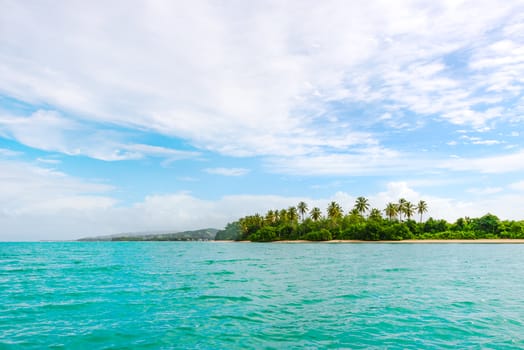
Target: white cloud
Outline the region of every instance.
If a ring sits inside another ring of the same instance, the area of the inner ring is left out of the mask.
[[[47,111],[39,111],[34,113],[29,118],[19,118],[11,116],[0,115],[0,134],[11,137],[28,146],[45,150],[54,150],[66,153],[74,153],[74,151],[65,148],[65,134],[79,128],[78,124],[70,120],[60,117],[58,113]]]
[[[50,169],[15,161],[0,161],[0,225],[2,229],[0,233],[0,240],[68,239],[83,231],[90,232],[98,226],[98,216],[107,215],[108,211],[112,210],[117,202],[114,198],[107,195],[113,188],[103,183],[88,182]]]
[[[187,182],[195,182],[199,181],[199,179],[194,177],[188,176],[180,176],[182,177],[177,177],[177,180]]]
[[[472,142],[476,141],[481,140],[480,137],[474,136],[464,135],[463,134],[460,138],[467,141],[472,141]]]
[[[446,161],[443,161],[436,165],[438,167],[455,171],[471,171],[489,174],[500,174],[524,170],[524,150],[519,150],[510,154],[481,157],[462,158],[458,158]]]
[[[432,176],[428,175],[421,178],[411,179],[405,181],[408,187],[433,189],[438,187],[442,188],[446,186],[468,183],[470,183],[470,179],[466,177],[467,178],[460,178],[452,176],[450,177],[446,177],[441,173],[435,172]]]
[[[472,193],[472,194],[484,196],[499,193],[503,191],[503,188],[499,187],[487,187],[485,188],[471,188],[467,190],[468,193]]]
[[[72,208],[76,207],[80,209],[90,205],[100,206],[104,208],[115,203],[112,199],[99,195],[110,191],[114,188],[106,184],[87,182],[72,177],[52,169],[32,165],[27,163],[15,161],[0,161],[0,206],[4,213],[13,213],[28,212],[34,209],[51,210]]]
[[[266,165],[269,171],[282,174],[316,176],[331,175],[386,175],[390,176],[409,173],[414,174],[429,174],[444,170],[457,171],[469,171],[490,174],[504,174],[524,170],[524,150],[519,150],[508,154],[479,157],[463,157],[456,155],[450,155],[451,159],[439,158],[432,159],[423,157],[420,153],[402,153],[387,149],[375,148],[368,148],[357,153],[324,155],[284,158],[272,158],[267,161]]]
[[[501,142],[502,141],[494,140],[476,140],[478,141],[474,141],[471,143],[478,145],[488,145],[488,146],[500,144]]]
[[[513,183],[509,185],[509,188],[516,191],[524,191],[524,180],[520,181]]]
[[[7,157],[13,157],[18,156],[24,153],[21,152],[15,151],[9,149],[1,148],[0,149],[0,156]]]
[[[26,117],[14,116],[6,114],[0,114],[0,136],[11,138],[27,146],[47,151],[58,152],[69,155],[82,155],[97,159],[109,161],[136,159],[140,159],[147,156],[161,157],[169,161],[187,158],[193,158],[199,156],[199,152],[184,151],[151,145],[129,143],[124,133],[106,129],[98,129],[93,126],[84,124],[67,118],[55,111],[39,110]]]
[[[300,175],[313,175],[317,176],[328,175],[362,175],[393,174],[402,173],[410,170],[425,171],[434,167],[433,163],[428,160],[421,159],[405,153],[401,153],[393,150],[377,147],[369,147],[352,153],[324,154],[299,157],[293,157],[271,158],[266,163],[268,170],[277,173]]]
[[[60,164],[61,162],[62,161],[58,159],[42,158],[37,158],[36,161],[40,163],[49,164]]]
[[[481,138],[477,136],[473,136],[463,135],[460,138],[466,142],[463,143],[470,143],[476,145],[488,145],[488,146],[500,144],[505,142],[503,142],[498,140],[486,140]]]
[[[0,92],[29,103],[49,105],[81,119],[152,131],[189,140],[198,147],[230,155],[302,156],[323,151],[329,155],[334,149],[346,149],[379,143],[373,134],[360,135],[353,127],[352,116],[337,115],[332,103],[381,103],[385,106],[380,114],[394,116],[388,121],[400,128],[416,127],[417,122],[410,120],[395,123],[395,111],[400,109],[479,129],[486,128],[486,123],[499,119],[508,111],[498,105],[520,93],[522,72],[521,56],[522,38],[518,33],[520,1],[476,1],[427,3],[371,1],[351,2],[334,0],[322,2],[252,2],[248,5],[224,6],[215,2],[140,2],[124,6],[97,2],[65,4],[58,9],[45,2],[33,3],[12,2],[5,4],[0,19],[3,25],[1,33]],[[127,159],[136,157],[132,150],[106,151],[115,147],[110,145],[89,155],[105,159]],[[464,67],[455,68],[450,55],[463,55]],[[34,147],[42,146],[26,138]],[[76,152],[66,147],[60,152]],[[52,134],[57,143],[61,135]],[[126,22],[114,20],[125,16]]]
[[[206,172],[210,174],[220,175],[225,176],[242,176],[247,174],[251,171],[250,170],[245,168],[225,168],[222,167],[218,168],[208,168],[204,170]]]

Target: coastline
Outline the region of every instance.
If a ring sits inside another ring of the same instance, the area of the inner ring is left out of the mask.
[[[350,240],[341,240],[319,241],[295,240],[287,240],[268,242],[271,243],[290,244],[311,243],[334,244],[524,244],[524,239],[476,239],[466,240],[460,239],[458,240],[406,240],[394,241],[390,240],[376,241]]]

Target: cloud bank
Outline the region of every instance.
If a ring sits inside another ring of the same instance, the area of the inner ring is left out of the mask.
[[[477,130],[487,130],[501,120],[518,120],[523,116],[513,107],[515,97],[522,95],[524,73],[522,23],[523,4],[519,1],[474,1],[429,3],[373,1],[352,3],[344,1],[253,2],[228,6],[211,1],[185,3],[166,1],[134,1],[126,5],[72,1],[57,7],[43,1],[36,3],[6,2],[0,17],[1,29],[0,93],[34,105],[47,105],[49,109],[31,116],[31,123],[38,123],[38,131],[50,131],[56,127],[72,132],[82,123],[99,123],[158,133],[187,140],[197,148],[232,156],[323,157],[383,146],[378,134],[361,130],[362,118],[377,120],[383,115],[388,115],[385,126],[404,129],[417,128],[431,118]],[[86,155],[100,159],[115,160],[139,157],[134,150],[119,148],[110,141],[118,133],[108,136],[102,132],[85,141],[102,149],[90,151],[86,147],[60,148],[60,135],[51,132],[55,145],[36,143],[28,132],[19,131],[27,119],[0,121],[9,131],[8,136],[32,147]],[[75,119],[64,121],[56,116],[57,111]]]

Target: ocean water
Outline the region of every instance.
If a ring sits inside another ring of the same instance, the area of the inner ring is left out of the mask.
[[[150,242],[65,242],[61,243],[0,243],[0,349],[132,349],[374,349],[409,349],[438,348],[507,349],[524,348],[524,245],[404,244],[290,244]]]

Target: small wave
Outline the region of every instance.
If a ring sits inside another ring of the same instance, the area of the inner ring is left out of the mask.
[[[238,302],[247,302],[252,301],[252,299],[248,297],[244,296],[229,296],[209,295],[202,295],[198,297],[198,298],[202,300],[224,300]]]
[[[383,269],[383,271],[388,272],[404,272],[412,270],[408,268],[385,268],[387,269]]]
[[[205,262],[203,263],[209,265],[218,264],[227,264],[240,262],[255,261],[261,261],[261,259],[258,259],[246,258],[244,259],[222,259],[218,260],[212,259],[203,261]]]
[[[235,273],[231,271],[223,270],[221,271],[216,271],[208,273],[208,275],[221,276],[230,275],[234,275]]]

